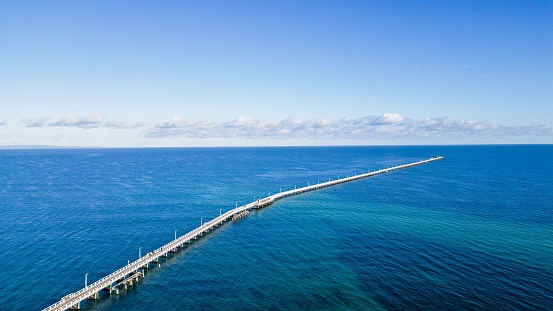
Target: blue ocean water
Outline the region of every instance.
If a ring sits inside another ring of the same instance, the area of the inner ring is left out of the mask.
[[[243,309],[276,310],[553,310],[553,145],[521,145],[509,146],[297,147],[229,148],[0,150],[0,262],[4,265],[0,282],[0,310],[40,310],[83,287],[86,272],[90,284],[138,257],[139,247],[143,254],[172,240],[176,229],[178,236],[227,210],[270,193],[443,154],[444,160],[284,199],[237,222],[231,222],[161,264],[162,268],[149,270],[144,281],[120,295],[102,295],[99,301],[82,302],[83,310],[239,310]]]

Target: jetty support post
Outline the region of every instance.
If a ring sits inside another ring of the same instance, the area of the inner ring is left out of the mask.
[[[99,299],[99,295],[98,292],[95,292],[94,294],[88,297],[87,296],[87,300],[97,300]]]

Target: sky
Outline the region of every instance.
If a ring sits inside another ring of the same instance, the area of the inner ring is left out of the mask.
[[[18,1],[0,0],[0,146],[33,145],[125,147],[332,145],[474,144],[553,143],[553,1],[348,1],[208,1]]]

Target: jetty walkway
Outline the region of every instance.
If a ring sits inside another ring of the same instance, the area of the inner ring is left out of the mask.
[[[204,235],[209,233],[232,219],[239,219],[247,216],[250,210],[259,209],[271,204],[276,200],[306,192],[336,185],[356,180],[415,166],[443,159],[443,157],[438,156],[424,160],[386,168],[371,172],[339,179],[307,186],[278,193],[235,208],[224,213],[212,220],[202,224],[198,227],[166,244],[155,250],[148,253],[136,260],[76,292],[68,294],[52,305],[42,310],[44,311],[80,310],[80,303],[84,300],[98,300],[100,291],[119,294],[119,288],[126,289],[145,276],[144,271],[150,268],[150,265],[160,266],[160,259],[168,257],[170,253],[175,253]]]

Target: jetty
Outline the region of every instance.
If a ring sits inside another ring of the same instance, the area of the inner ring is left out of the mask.
[[[52,305],[44,309],[44,311],[80,310],[82,300],[98,300],[101,291],[118,294],[120,288],[126,289],[145,277],[145,272],[152,265],[160,267],[161,258],[168,258],[169,255],[177,252],[204,235],[208,234],[229,221],[242,219],[255,209],[260,209],[273,203],[277,200],[299,194],[361,179],[391,172],[443,159],[442,155],[427,159],[402,165],[385,168],[379,170],[320,183],[277,193],[234,208],[207,222],[203,223],[198,227],[179,237],[175,236],[174,240],[148,253],[136,260],[83,288],[76,292],[68,294]]]

